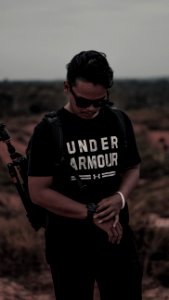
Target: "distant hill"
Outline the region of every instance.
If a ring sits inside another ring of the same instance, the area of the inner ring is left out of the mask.
[[[34,114],[45,111],[57,109],[66,101],[63,91],[63,81],[11,81],[5,80],[0,82],[0,116],[22,114]],[[114,85],[110,93],[112,101],[121,108],[130,109],[136,109],[146,107],[161,107],[169,105],[169,78],[164,79],[140,80],[115,80]]]
[[[115,102],[119,103],[123,108],[128,109],[132,109],[154,107],[160,107],[164,106],[169,105],[169,78],[164,79],[134,80],[119,80],[115,81],[114,86],[112,90],[112,98],[113,98]]]

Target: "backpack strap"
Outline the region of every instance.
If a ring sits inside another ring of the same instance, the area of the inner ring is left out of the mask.
[[[58,111],[52,111],[46,114],[45,113],[44,119],[48,124],[50,127],[52,131],[52,137],[55,144],[55,147],[57,151],[57,161],[55,162],[56,166],[62,165],[60,164],[65,160],[65,156],[63,138],[63,134],[61,121],[59,116],[57,112]]]
[[[119,125],[120,131],[121,134],[124,147],[125,150],[127,147],[127,139],[126,126],[125,124],[123,112],[117,108],[117,107],[113,105],[113,102],[112,105],[107,105],[106,108],[113,113],[116,117],[117,121]]]
[[[44,116],[44,120],[46,120],[50,126],[52,131],[52,136],[54,143],[54,145],[57,150],[58,154],[58,158],[56,162],[55,163],[56,166],[60,166],[62,164],[67,164],[67,168],[70,169],[73,173],[80,188],[84,188],[85,186],[79,176],[75,170],[69,163],[66,158],[66,156],[64,146],[64,139],[63,135],[62,124],[59,115],[58,115],[57,111],[53,111],[48,113]]]

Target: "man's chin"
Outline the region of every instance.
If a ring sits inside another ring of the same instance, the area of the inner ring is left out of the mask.
[[[86,119],[86,120],[95,118],[98,114],[98,112],[94,113],[81,113],[80,116],[81,118]]]

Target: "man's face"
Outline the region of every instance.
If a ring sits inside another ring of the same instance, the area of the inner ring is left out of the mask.
[[[66,81],[65,83],[65,87],[67,91],[67,95],[69,100],[68,105],[66,106],[71,112],[84,119],[92,119],[96,117],[99,112],[100,108],[103,104],[107,97],[107,89],[100,85],[95,85],[92,83],[80,80],[77,80],[75,86],[70,86]]]

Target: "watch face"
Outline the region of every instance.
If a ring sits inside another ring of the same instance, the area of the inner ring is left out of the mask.
[[[96,212],[97,204],[93,203],[88,203],[87,206],[87,219],[91,221],[93,220],[93,214]]]

